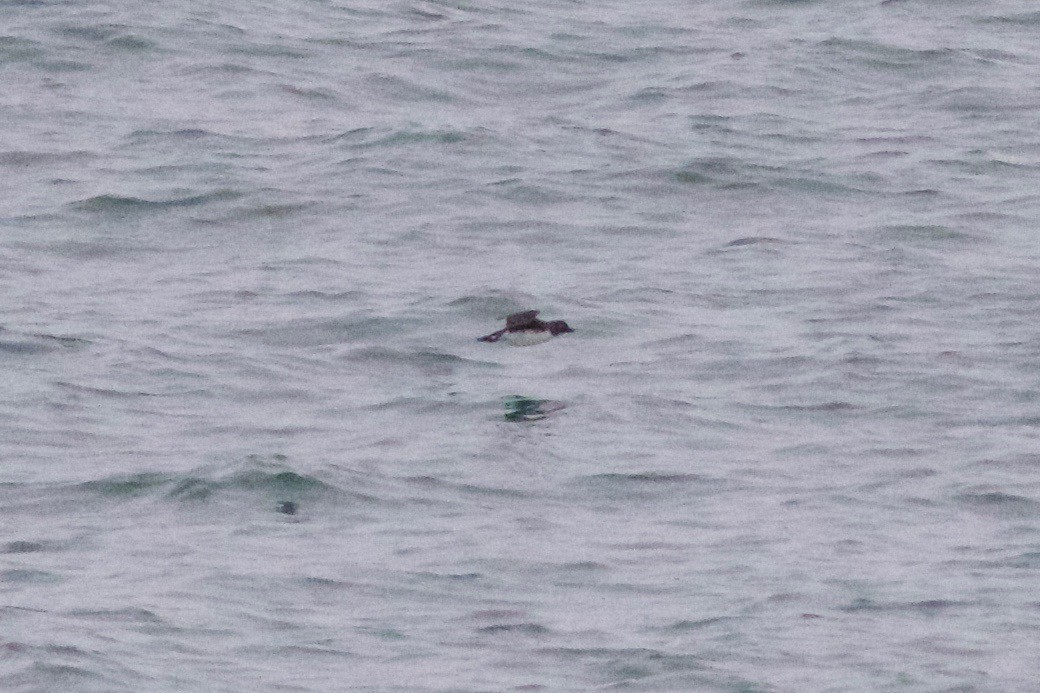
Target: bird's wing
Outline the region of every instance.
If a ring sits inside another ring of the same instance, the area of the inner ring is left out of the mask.
[[[506,319],[506,325],[507,329],[518,328],[522,328],[534,322],[540,311],[534,310],[530,310],[509,315]]]

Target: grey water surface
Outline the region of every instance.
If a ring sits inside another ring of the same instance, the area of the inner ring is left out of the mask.
[[[1040,691],[1040,10],[1025,0],[696,1],[306,0],[105,3],[80,0],[0,1],[0,689],[7,691],[318,691],[679,690],[728,691]],[[534,307],[577,330],[529,349],[476,342],[510,312]]]

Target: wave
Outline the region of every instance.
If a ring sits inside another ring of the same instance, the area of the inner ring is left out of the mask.
[[[162,472],[143,472],[111,476],[78,484],[74,489],[100,497],[115,500],[128,500],[146,497],[183,502],[203,501],[240,494],[264,498],[266,503],[273,503],[286,498],[297,499],[304,497],[311,499],[324,496],[350,496],[356,499],[375,500],[371,497],[346,491],[313,475],[300,473],[288,468],[280,461],[271,462],[255,457],[246,460],[240,468],[232,471],[202,470],[185,474],[173,474]],[[274,455],[273,460],[285,459],[279,455]]]
[[[96,196],[75,202],[70,205],[73,209],[95,213],[120,213],[140,211],[155,211],[173,208],[194,207],[216,202],[239,199],[245,195],[242,191],[224,189],[209,193],[171,198],[163,200],[153,200],[131,196],[111,195],[107,194]]]

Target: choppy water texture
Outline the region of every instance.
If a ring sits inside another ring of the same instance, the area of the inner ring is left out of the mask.
[[[905,0],[830,2],[327,1],[86,3],[81,0],[27,0],[0,4],[0,370],[0,688],[8,691],[657,690],[736,691],[1035,691],[1038,672],[1040,533],[1040,127],[1040,15],[1032,3]],[[475,342],[507,313],[532,307],[578,331],[529,350]]]

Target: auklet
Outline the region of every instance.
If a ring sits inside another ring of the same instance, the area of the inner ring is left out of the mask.
[[[496,342],[503,338],[510,346],[528,346],[537,344],[547,341],[552,337],[564,333],[575,332],[563,320],[547,321],[537,320],[538,310],[530,310],[510,315],[506,319],[506,327],[500,330],[479,338],[477,341]]]

